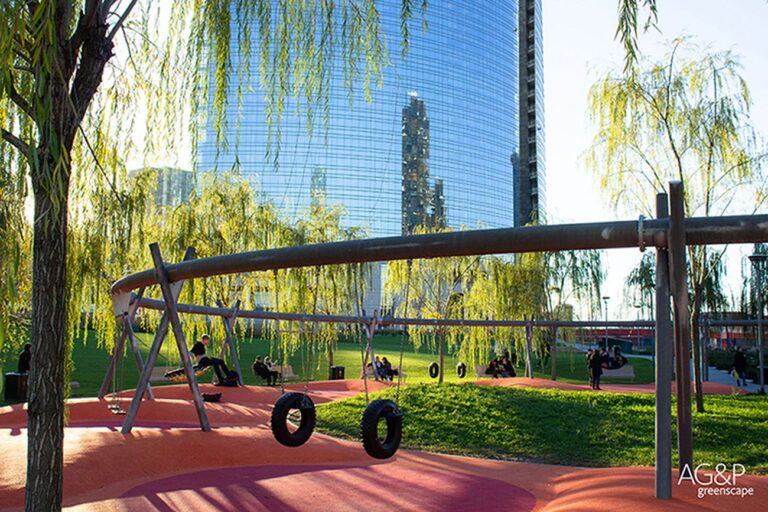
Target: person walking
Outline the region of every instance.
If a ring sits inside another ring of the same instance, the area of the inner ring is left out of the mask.
[[[742,347],[737,347],[736,351],[734,355],[733,363],[733,367],[736,374],[736,386],[746,386],[746,377],[747,361],[745,353],[743,351]]]

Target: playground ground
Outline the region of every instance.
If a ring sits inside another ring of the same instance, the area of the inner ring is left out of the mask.
[[[404,450],[385,462],[367,457],[360,444],[316,434],[301,448],[287,448],[274,441],[268,424],[272,405],[279,396],[279,389],[251,386],[221,389],[202,384],[202,391],[223,391],[222,403],[205,404],[214,432],[201,432],[187,385],[155,387],[156,401],[143,403],[132,434],[120,434],[123,417],[110,414],[107,401],[76,399],[70,402],[70,420],[65,432],[64,506],[68,510],[128,511],[211,510],[290,511],[400,510],[611,511],[764,510],[768,491],[768,477],[740,476],[737,487],[754,488],[753,496],[697,496],[698,487],[687,482],[677,485],[677,474],[673,478],[673,500],[654,500],[654,469],[645,467],[599,469],[488,460]],[[21,405],[0,407],[0,511],[22,509],[24,497],[26,438],[26,413]],[[320,404],[362,392],[363,382],[355,380],[311,383],[312,400]],[[562,386],[572,389],[578,385],[518,378],[478,382],[491,385]],[[608,385],[604,390],[650,392],[650,386]],[[733,387],[707,382],[706,392],[731,394]],[[386,384],[368,382],[372,391]],[[300,384],[288,388],[303,389]]]

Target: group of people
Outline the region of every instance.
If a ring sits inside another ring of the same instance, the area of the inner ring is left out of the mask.
[[[388,380],[393,381],[394,377],[399,375],[398,369],[393,367],[386,357],[375,356],[374,364],[368,363],[368,368],[372,367],[377,377],[382,380]]]
[[[504,356],[499,356],[495,358],[491,359],[485,371],[486,374],[492,376],[492,378],[501,378],[516,377],[516,372],[513,363],[507,351]]]
[[[272,386],[276,385],[277,380],[281,377],[281,373],[273,369],[273,364],[269,356],[262,358],[262,356],[257,356],[253,365],[254,374],[266,380],[268,386]]]
[[[586,355],[586,364],[588,368],[590,388],[600,390],[600,379],[603,373],[603,369],[617,369],[622,367],[626,362],[626,358],[621,354],[621,350],[619,346],[615,345],[607,349],[605,347],[593,349],[589,349]]]

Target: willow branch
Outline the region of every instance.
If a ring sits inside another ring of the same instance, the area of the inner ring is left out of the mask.
[[[13,134],[5,129],[2,129],[2,138],[7,142],[12,145],[17,149],[29,160],[30,154],[30,150],[29,145],[18,137]]]
[[[111,29],[107,37],[109,40],[113,40],[115,35],[119,29],[123,26],[127,18],[135,6],[138,0],[131,0],[131,2],[126,8],[118,20],[115,24]]]
[[[34,111],[30,105],[24,97],[19,94],[14,85],[12,81],[11,81],[8,88],[8,94],[11,101],[25,113],[34,121],[37,122],[37,118]]]

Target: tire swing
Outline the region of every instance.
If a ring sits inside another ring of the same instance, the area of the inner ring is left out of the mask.
[[[316,413],[314,404],[309,396],[299,392],[291,392],[283,395],[277,400],[272,411],[271,420],[271,427],[273,435],[278,442],[289,447],[297,447],[302,445],[308,441],[312,434],[315,426],[316,418]],[[288,426],[288,417],[292,410],[299,410],[301,417],[298,429],[293,432],[291,432]]]
[[[364,411],[361,424],[361,436],[364,449],[371,457],[378,459],[388,459],[395,455],[399,448],[402,437],[402,426],[403,414],[398,407],[402,370],[398,375],[395,401],[384,399],[377,399],[370,402]],[[407,317],[412,261],[408,259],[408,273],[405,300],[405,312],[403,316]],[[406,333],[404,328],[401,337],[400,358],[399,367],[403,369],[403,361],[404,345]],[[383,439],[379,437],[379,426],[382,419],[386,420],[386,434]]]
[[[364,412],[362,422],[362,440],[365,451],[371,456],[378,459],[388,459],[396,453],[400,445],[402,434],[402,415],[396,403],[391,400],[383,399],[377,399],[369,403]],[[379,436],[379,423],[381,419],[386,419],[386,436],[382,442]]]
[[[437,362],[431,362],[428,367],[429,375],[433,379],[438,377],[439,373],[439,366]]]
[[[294,392],[286,393],[285,389],[284,372],[281,372],[281,390],[282,394],[273,407],[270,424],[274,438],[280,443],[289,447],[297,447],[306,443],[310,438],[314,430],[316,422],[316,412],[314,403],[308,395],[308,379],[305,383],[304,392]],[[293,410],[299,410],[300,419],[298,428],[292,432],[289,427],[289,416]],[[275,283],[275,304],[278,305],[277,269],[274,273]],[[275,320],[278,322],[276,330],[278,349],[282,346],[280,340],[279,320]],[[319,267],[316,272],[315,303],[316,308],[317,288],[317,281],[319,274]],[[286,359],[285,349],[282,360]]]
[[[465,378],[466,374],[466,369],[467,371],[466,365],[464,362],[460,362],[456,367],[457,376],[461,379]]]

